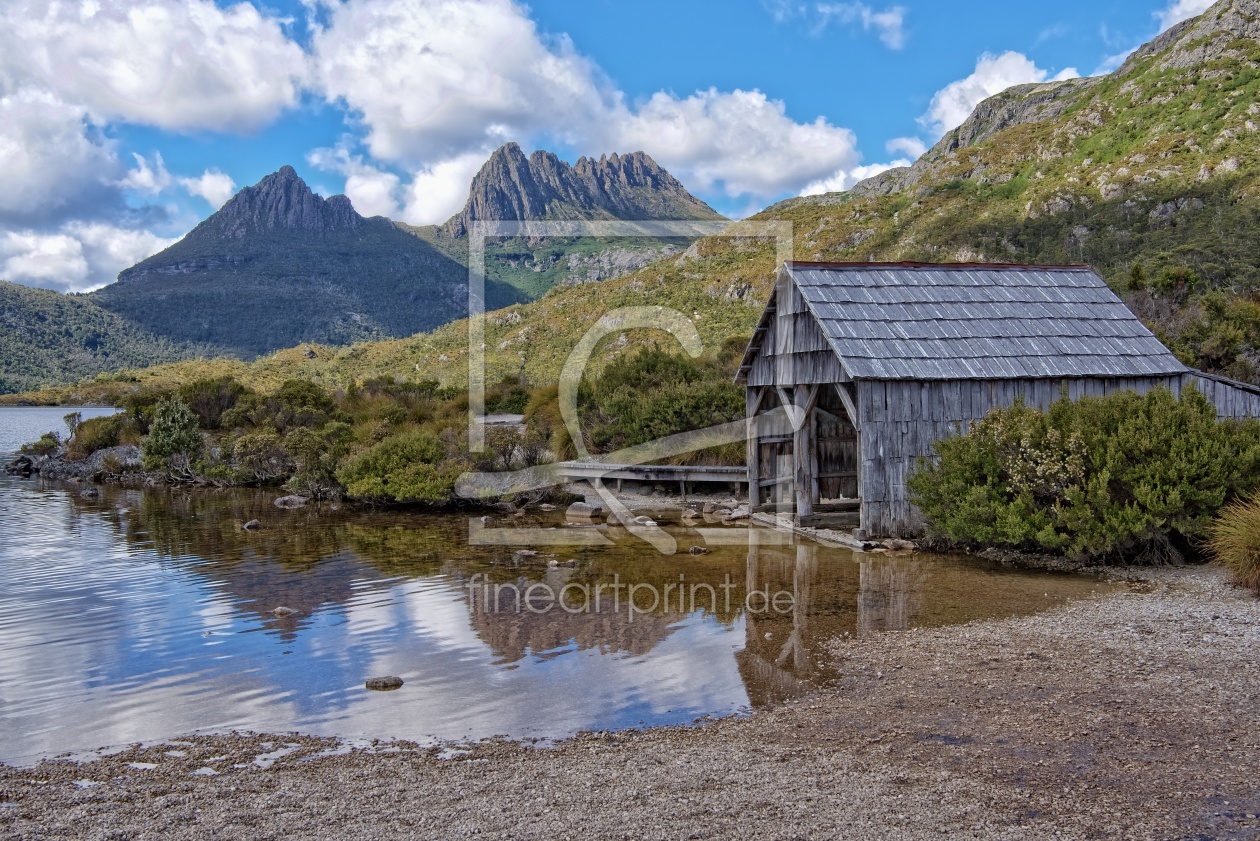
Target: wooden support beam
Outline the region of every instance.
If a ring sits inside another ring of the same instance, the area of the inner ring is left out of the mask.
[[[834,386],[847,413],[850,421],[856,431],[861,432],[860,421],[855,400],[843,384],[837,383]]]
[[[818,386],[795,385],[792,416],[794,431],[793,459],[795,470],[795,483],[796,511],[799,516],[808,516],[813,514],[814,490],[814,458],[811,435],[811,427],[812,405],[817,396]]]
[[[766,393],[766,387],[746,388],[746,415],[747,419],[746,448],[746,458],[750,507],[756,507],[760,502],[761,497],[760,470],[760,438],[757,417]]]

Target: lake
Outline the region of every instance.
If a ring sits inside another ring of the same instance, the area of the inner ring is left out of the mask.
[[[322,504],[288,512],[273,506],[279,490],[103,487],[99,498],[85,498],[79,485],[0,477],[0,762],[25,763],[53,754],[210,731],[302,732],[358,739],[562,738],[579,731],[687,723],[703,717],[742,713],[812,692],[836,676],[827,646],[839,638],[1038,611],[1109,588],[1095,579],[1015,570],[958,557],[862,555],[805,542],[772,530],[714,522],[685,526],[669,513],[652,514],[683,551],[667,557],[621,528],[566,527],[559,511],[483,521],[481,513],[437,514]],[[58,427],[67,409],[0,408],[0,450]],[[380,675],[400,675],[406,684],[391,693],[366,690],[363,681]],[[255,532],[241,527],[255,517],[263,526]]]

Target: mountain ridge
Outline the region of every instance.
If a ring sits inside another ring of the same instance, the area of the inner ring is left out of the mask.
[[[155,334],[179,341],[205,344],[247,358],[305,342],[346,345],[354,342],[415,334],[467,314],[467,268],[383,217],[361,217],[344,195],[325,199],[315,194],[289,165],[243,189],[175,244],[120,273],[118,281],[89,295],[92,301]],[[487,297],[489,306],[503,306],[519,296],[505,285],[487,281]]]
[[[517,143],[508,143],[496,150],[474,177],[465,207],[439,228],[447,237],[466,238],[476,220],[542,221],[680,219],[685,220],[725,221],[724,217],[695,197],[676,179],[644,152],[604,155],[597,160],[583,156],[572,166],[553,153],[537,149],[527,158]]]

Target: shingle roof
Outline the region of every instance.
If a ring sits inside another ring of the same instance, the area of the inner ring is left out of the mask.
[[[829,264],[795,262],[785,266],[849,374],[856,379],[977,379],[1157,376],[1187,371],[1089,267],[1046,267],[997,265]]]

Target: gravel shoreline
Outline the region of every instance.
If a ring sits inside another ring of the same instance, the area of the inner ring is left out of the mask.
[[[91,762],[46,761],[33,768],[0,767],[0,834],[14,838],[330,838],[361,837],[612,838],[1150,838],[1260,838],[1260,669],[1260,600],[1230,586],[1216,568],[1143,570],[1143,584],[1034,616],[836,641],[833,648],[843,676],[836,686],[809,698],[742,719],[727,719],[697,727],[583,735],[548,749],[497,741],[438,749],[396,744],[338,751],[336,741],[299,736],[211,736],[129,750]]]

